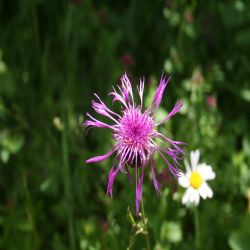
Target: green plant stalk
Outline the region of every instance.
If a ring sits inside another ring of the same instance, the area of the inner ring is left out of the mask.
[[[135,238],[135,231],[134,233],[135,222],[134,218],[131,212],[129,207],[128,206],[127,212],[128,220],[130,221],[131,225],[132,225],[131,230],[129,237],[129,244],[127,248],[127,250],[131,250],[133,246]]]
[[[62,146],[63,166],[63,179],[64,189],[66,200],[67,209],[68,225],[68,232],[70,243],[70,248],[71,250],[75,250],[76,248],[74,232],[73,212],[72,209],[72,198],[71,193],[72,195],[71,187],[70,174],[69,155],[68,150],[67,129],[67,117],[68,116],[64,115],[64,128],[62,132]]]
[[[194,207],[194,216],[195,232],[195,241],[196,249],[200,249],[200,229],[199,220],[199,216],[197,207]]]
[[[134,244],[135,236],[136,235],[132,232],[129,237],[129,244],[127,248],[127,250],[131,250]]]
[[[23,175],[23,180],[24,190],[26,201],[26,210],[28,219],[32,226],[33,235],[34,239],[35,248],[33,249],[39,249],[40,247],[40,240],[38,235],[37,228],[34,216],[34,211],[32,205],[30,194],[27,185],[27,177],[25,172],[23,170],[22,177]]]
[[[144,226],[146,232],[145,233],[145,237],[147,248],[147,250],[151,250],[151,248],[149,238],[149,232],[147,226],[145,215],[143,200],[143,198],[141,198],[141,206],[142,218]]]

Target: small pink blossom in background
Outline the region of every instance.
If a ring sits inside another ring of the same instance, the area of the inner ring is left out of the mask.
[[[82,0],[72,0],[73,3],[78,6],[82,3]]]
[[[104,233],[107,233],[109,229],[109,226],[108,221],[104,220],[102,220],[101,223],[101,227]]]
[[[130,55],[132,54],[127,53],[123,55],[122,54],[120,61],[121,59],[121,63],[124,65],[130,66],[134,66],[135,64],[134,58]]]
[[[165,2],[167,7],[171,8],[173,5],[173,1],[171,0],[166,0]]]
[[[8,196],[10,197],[7,198],[6,205],[8,209],[13,209],[14,207],[14,203],[12,197]]]
[[[102,24],[106,24],[108,20],[108,15],[106,10],[105,9],[101,9],[103,10],[100,10],[98,14],[101,22]]]
[[[188,23],[192,23],[193,21],[193,15],[191,11],[186,11],[184,15],[185,22],[186,20]]]
[[[217,102],[216,98],[212,95],[208,95],[207,97],[206,95],[206,102],[208,106],[208,107],[215,108],[217,107]]]
[[[191,79],[193,83],[199,85],[203,83],[204,82],[204,78],[202,73],[200,69],[199,68],[195,68],[192,74],[192,75]]]

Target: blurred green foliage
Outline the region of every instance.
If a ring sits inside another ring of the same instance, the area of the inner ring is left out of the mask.
[[[250,55],[250,2],[238,0],[222,1],[181,1],[162,0],[150,1],[136,0],[126,1],[56,0],[52,1],[32,0],[0,0],[0,236],[0,249],[35,249],[72,250],[127,249],[134,229],[127,217],[127,206],[134,214],[134,184],[128,182],[127,178],[119,174],[114,185],[114,199],[105,196],[108,171],[112,164],[111,159],[91,166],[84,163],[89,156],[101,154],[110,148],[112,138],[108,132],[96,129],[89,131],[87,138],[82,127],[85,112],[89,111],[93,92],[98,93],[107,103],[112,104],[107,94],[125,70],[136,85],[142,75],[146,77],[146,100],[150,99],[163,70],[173,77],[168,86],[160,112],[163,116],[173,106],[176,99],[184,100],[182,112],[167,123],[162,132],[170,134],[174,139],[188,142],[187,151],[199,148],[202,153],[202,160],[213,166],[218,177],[211,184],[214,191],[214,199],[201,202],[199,209],[201,249],[223,249],[244,250],[250,247],[249,217],[250,209],[250,128],[250,85],[249,81]],[[164,163],[159,159],[156,164],[162,192],[159,198],[155,194],[149,173],[144,180],[143,194],[151,244],[155,250],[182,249],[194,249],[194,230],[193,213],[181,205],[181,196],[183,192],[166,170]],[[133,249],[145,249],[144,237],[139,233],[133,240]]]

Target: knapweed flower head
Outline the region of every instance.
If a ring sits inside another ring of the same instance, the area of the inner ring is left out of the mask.
[[[97,113],[109,118],[113,124],[107,124],[96,119],[87,112],[87,116],[91,118],[84,123],[84,127],[91,127],[106,128],[111,130],[114,141],[114,145],[106,154],[88,159],[86,163],[92,163],[104,160],[115,154],[115,160],[109,174],[107,190],[107,194],[112,196],[112,186],[118,172],[127,173],[131,176],[130,172],[132,168],[135,169],[136,201],[136,211],[138,214],[142,192],[142,187],[145,169],[150,167],[154,187],[157,193],[159,193],[159,186],[155,173],[154,154],[159,153],[174,176],[179,176],[179,162],[183,157],[184,151],[181,147],[185,143],[172,140],[158,131],[158,127],[167,121],[179,111],[182,106],[182,102],[178,101],[170,113],[160,122],[156,122],[155,117],[161,103],[164,91],[170,79],[165,76],[161,77],[160,83],[156,90],[150,106],[146,108],[143,107],[144,80],[140,80],[140,84],[137,86],[137,90],[139,98],[139,105],[136,104],[132,87],[128,77],[125,73],[120,80],[121,84],[117,86],[118,91],[114,88],[110,94],[113,98],[113,102],[119,102],[122,106],[121,110],[119,114],[109,109],[99,97],[95,93],[96,101],[92,100],[92,107]]]
[[[182,198],[182,203],[187,205],[188,206],[193,205],[198,206],[200,200],[200,196],[204,199],[208,198],[212,198],[213,194],[212,190],[209,186],[206,181],[215,179],[215,174],[212,169],[213,168],[205,163],[199,163],[200,153],[199,149],[195,151],[191,151],[190,156],[190,158],[191,166],[185,159],[184,162],[186,168],[186,172],[185,174],[181,173],[178,179],[180,185],[185,188],[187,189],[184,194]]]

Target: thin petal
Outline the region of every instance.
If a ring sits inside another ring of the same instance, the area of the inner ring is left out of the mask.
[[[97,98],[99,102],[97,102],[94,100],[92,100],[92,106],[93,108],[97,113],[107,117],[111,119],[116,123],[118,123],[117,120],[111,115],[114,115],[120,118],[120,116],[116,113],[110,110],[99,97],[97,94],[94,94],[96,98]]]
[[[102,161],[106,159],[113,154],[113,153],[115,149],[113,147],[111,150],[104,155],[100,156],[98,156],[91,158],[87,160],[86,159],[86,163],[94,163],[100,161]]]
[[[124,97],[117,93],[117,91],[113,88],[114,91],[109,93],[109,95],[110,95],[114,96],[113,101],[114,102],[118,101],[121,102],[127,109],[126,99],[125,101]]]
[[[189,187],[190,183],[188,178],[187,177],[187,176],[182,173],[180,173],[180,178],[179,176],[178,181],[180,185],[181,186],[185,188]]]
[[[153,161],[151,157],[150,161],[150,165],[152,177],[153,183],[155,190],[158,194],[160,193],[159,186],[158,182],[155,176],[154,167]]]
[[[94,121],[88,120],[82,125],[85,127],[89,127],[104,128],[109,128],[113,130],[114,130],[114,127],[112,126],[99,121]]]
[[[197,170],[200,174],[203,180],[211,180],[215,179],[216,175],[213,171],[211,166],[208,165],[204,163],[200,164],[199,164],[197,168]]]
[[[189,187],[184,194],[182,200],[182,204],[186,204],[190,203],[190,196],[192,192],[192,188],[190,187]]]
[[[140,99],[141,105],[142,108],[143,102],[143,97],[144,89],[144,85],[145,79],[143,78],[144,79],[140,79],[140,84],[138,89],[138,85],[137,88]]]
[[[157,126],[165,122],[177,113],[179,112],[183,105],[184,104],[180,101],[178,101],[175,105],[171,112],[160,122],[157,124]]]
[[[125,98],[125,101],[126,99],[127,103],[130,103],[129,97],[129,95],[132,101],[133,106],[134,104],[134,100],[132,87],[129,79],[126,73],[124,74],[123,74],[121,78],[122,88],[121,92]]]
[[[192,188],[191,187],[190,196],[190,203],[192,203],[197,206],[199,203],[200,199],[199,192],[196,190]]]
[[[118,172],[118,171],[122,169],[122,164],[123,163],[119,162],[118,166],[114,171],[114,167],[115,163],[112,167],[109,174],[108,182],[107,191],[107,195],[110,195],[112,198],[112,189],[114,181]]]
[[[170,171],[175,177],[179,177],[180,173],[180,171],[177,165],[176,164],[174,165],[171,164],[163,154],[160,150],[158,151],[168,166],[168,167]]]
[[[155,92],[155,94],[152,102],[150,106],[150,108],[154,106],[156,107],[155,111],[157,112],[158,109],[162,99],[163,94],[168,83],[171,78],[166,78],[166,76],[162,75],[159,86],[157,88]]]
[[[118,117],[119,118],[121,118],[121,116],[115,112],[109,109],[101,99],[95,92],[94,95],[97,99],[98,99],[100,103],[98,104],[102,105],[102,106],[105,110],[111,114],[112,114]]]
[[[210,198],[214,197],[213,196],[213,192],[212,190],[206,182],[203,182],[203,183],[199,189],[198,190],[199,193],[203,199]]]
[[[192,172],[191,169],[189,162],[185,159],[184,158],[184,163],[186,170],[187,175],[189,176],[191,173]]]
[[[137,177],[137,182],[138,182],[136,186],[136,214],[138,214],[140,206],[141,199],[142,195],[142,187],[144,176],[144,170],[145,166],[140,167],[142,168],[142,171],[141,176],[139,181]],[[136,171],[138,171],[138,169],[136,166]]]
[[[186,143],[178,141],[176,141],[172,140],[161,133],[157,132],[156,131],[157,138],[162,141],[161,138],[164,139],[166,142],[163,143],[167,143],[170,144],[174,147],[172,148],[168,147],[167,150],[162,150],[166,153],[172,158],[180,159],[182,160],[184,158],[185,152],[180,146],[185,146],[186,144]],[[158,137],[162,137],[160,138]]]
[[[200,151],[198,150],[194,150],[196,151],[191,151],[190,156],[190,158],[192,170],[196,170],[196,168],[197,168],[200,156]]]
[[[86,113],[87,116],[93,120],[94,121],[88,120],[82,125],[85,127],[98,127],[105,128],[109,128],[113,130],[114,128],[114,126],[113,125],[109,125],[100,121],[96,119],[88,113]]]
[[[196,192],[192,194],[196,194],[194,196],[194,205],[198,206],[200,201],[200,196],[198,192]]]

